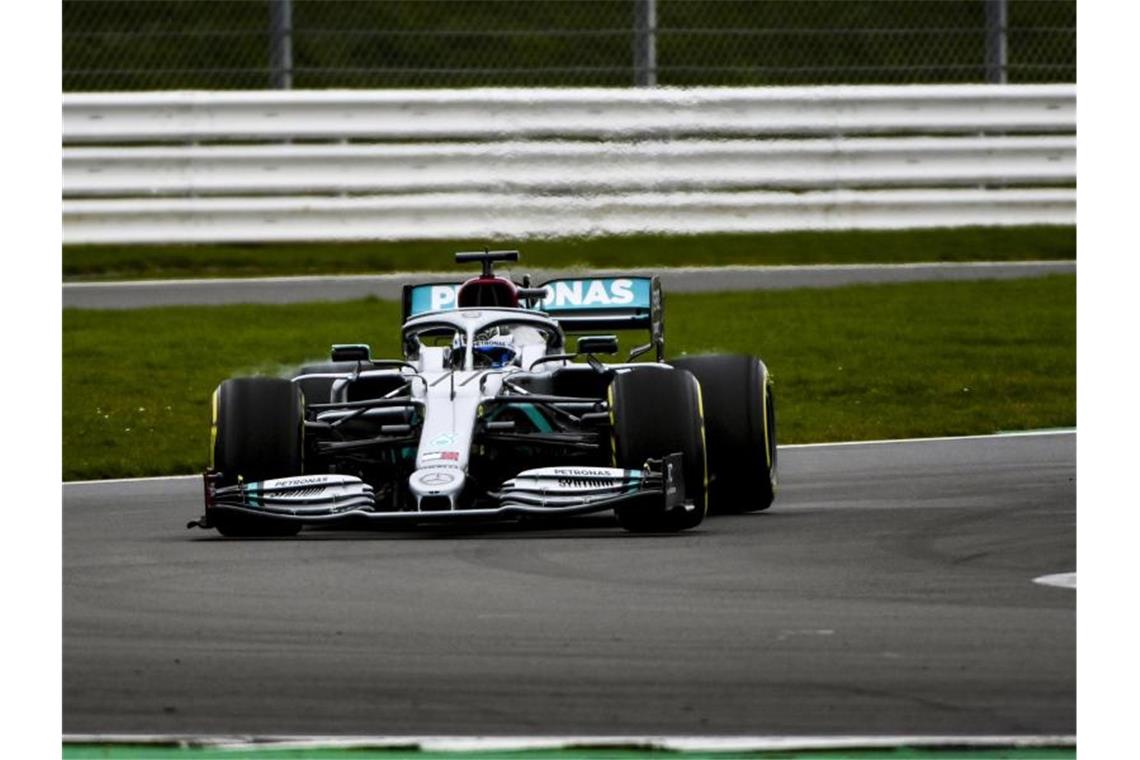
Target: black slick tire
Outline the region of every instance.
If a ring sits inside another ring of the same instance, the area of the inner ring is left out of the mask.
[[[643,468],[647,459],[658,459],[678,452],[682,453],[686,497],[696,509],[670,511],[647,509],[640,503],[614,509],[621,527],[633,532],[674,532],[694,527],[701,522],[707,512],[705,444],[701,408],[701,390],[698,382],[689,372],[659,368],[646,368],[616,374],[609,390],[609,401],[611,412],[613,464],[618,467],[638,470]]]
[[[213,398],[212,451],[211,469],[222,474],[221,485],[234,485],[240,477],[246,483],[303,474],[303,445],[304,402],[301,390],[289,380],[273,378],[236,378],[224,381],[217,389]],[[224,536],[243,537],[294,536],[302,527],[298,523],[266,517],[218,513],[211,516],[211,522]]]
[[[708,355],[677,358],[669,363],[676,368],[688,371],[697,377],[703,390],[710,482],[710,513],[739,513],[765,510],[772,504],[778,487],[775,402],[770,376],[763,362],[749,355]]]

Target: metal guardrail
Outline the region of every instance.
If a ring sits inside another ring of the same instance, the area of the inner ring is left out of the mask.
[[[655,193],[565,197],[498,194],[428,194],[351,198],[240,198],[71,201],[65,203],[65,242],[99,243],[326,240],[479,238],[488,239],[556,235],[624,234],[636,231],[671,233],[751,232],[796,229],[863,229],[961,226],[966,219],[970,225],[1031,225],[1063,223],[1073,215],[1074,192],[1066,189],[999,190],[946,190],[707,193]]]
[[[64,240],[73,243],[439,238],[799,229],[1075,223],[1075,88],[1071,85],[904,86],[725,89],[204,92],[64,95]]]
[[[892,133],[1072,132],[1075,124],[1075,85],[922,85],[914,86],[839,86],[764,88],[623,89],[502,89],[375,91],[366,90],[120,93],[63,95],[65,143],[270,140],[409,139],[473,138],[480,139],[578,137],[607,138],[717,134],[746,135],[820,135]]]
[[[543,142],[328,145],[283,145],[138,148],[68,148],[64,156],[64,187],[68,197],[219,195],[276,195],[306,193],[405,193],[443,191],[603,191],[661,189],[815,189],[819,187],[1021,185],[1072,182],[1075,175],[1075,139],[1071,136],[1008,136],[778,140],[696,140],[637,142]]]

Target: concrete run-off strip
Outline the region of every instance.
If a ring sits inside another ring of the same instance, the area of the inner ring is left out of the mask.
[[[210,279],[157,280],[63,283],[63,308],[124,309],[182,305],[219,305],[243,303],[279,304],[324,301],[347,301],[373,297],[386,300],[399,300],[404,284],[415,282],[456,282],[471,275],[465,271],[351,275]],[[991,262],[781,266],[694,267],[651,269],[529,270],[522,266],[503,272],[521,278],[522,274],[530,272],[536,282],[581,271],[596,276],[659,274],[666,292],[706,292],[840,287],[845,285],[931,281],[1009,279],[1076,273],[1076,261],[1031,261],[1027,262]]]
[[[431,760],[458,757],[486,758],[509,757],[515,760],[561,760],[568,757],[583,760],[635,760],[660,757],[662,751],[687,759],[730,760],[736,758],[838,760],[855,757],[865,760],[946,760],[978,758],[1073,758],[1076,752],[1076,736],[830,736],[808,737],[752,736],[727,737],[595,736],[547,737],[380,736],[284,737],[235,737],[139,735],[64,736],[64,759],[74,758],[223,758],[230,760],[269,758],[380,760]]]

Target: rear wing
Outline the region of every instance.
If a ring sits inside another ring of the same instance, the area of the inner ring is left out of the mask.
[[[554,318],[566,333],[585,333],[599,331],[645,329],[650,333],[650,342],[632,351],[631,358],[655,348],[657,360],[664,361],[663,296],[659,277],[648,277],[561,278],[548,281],[539,286],[545,289],[547,295],[536,307]]]
[[[528,302],[528,308],[548,314],[568,333],[585,333],[597,331],[646,329],[650,335],[650,343],[631,351],[631,358],[655,348],[658,361],[664,361],[663,296],[659,277],[616,276],[590,278],[556,278],[534,287],[546,290],[544,299]],[[462,283],[428,283],[415,285],[405,285],[403,291],[403,320],[431,311],[456,309],[458,289]]]

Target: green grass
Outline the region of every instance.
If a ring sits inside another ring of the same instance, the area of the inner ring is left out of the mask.
[[[761,293],[667,295],[666,321],[669,352],[740,351],[763,356],[776,378],[781,443],[968,434],[1075,425],[1075,276],[1018,280],[865,286]],[[377,356],[397,356],[399,311],[396,303],[372,300],[350,303],[271,306],[182,307],[131,311],[63,311],[63,477],[72,479],[200,472],[208,460],[208,399],[217,382],[235,374],[282,373],[304,361],[323,358],[331,342],[369,341]]]
[[[439,751],[397,748],[343,748],[327,747],[279,748],[269,745],[246,748],[157,745],[64,744],[63,760],[454,760],[459,757],[474,760],[659,760],[662,756],[679,760],[823,760],[1068,760],[1077,756],[1073,747],[1019,747],[999,748],[895,747],[845,750],[711,751],[693,751],[677,752],[629,747],[614,747],[489,751]]]
[[[863,263],[1057,259],[1076,259],[1076,227],[978,227],[890,231],[796,232],[683,236],[638,236],[556,240],[490,241],[428,241],[260,245],[76,246],[63,248],[62,269],[66,280],[295,275],[440,270],[455,269],[451,254],[457,250],[518,247],[526,267],[659,267],[689,265]]]

